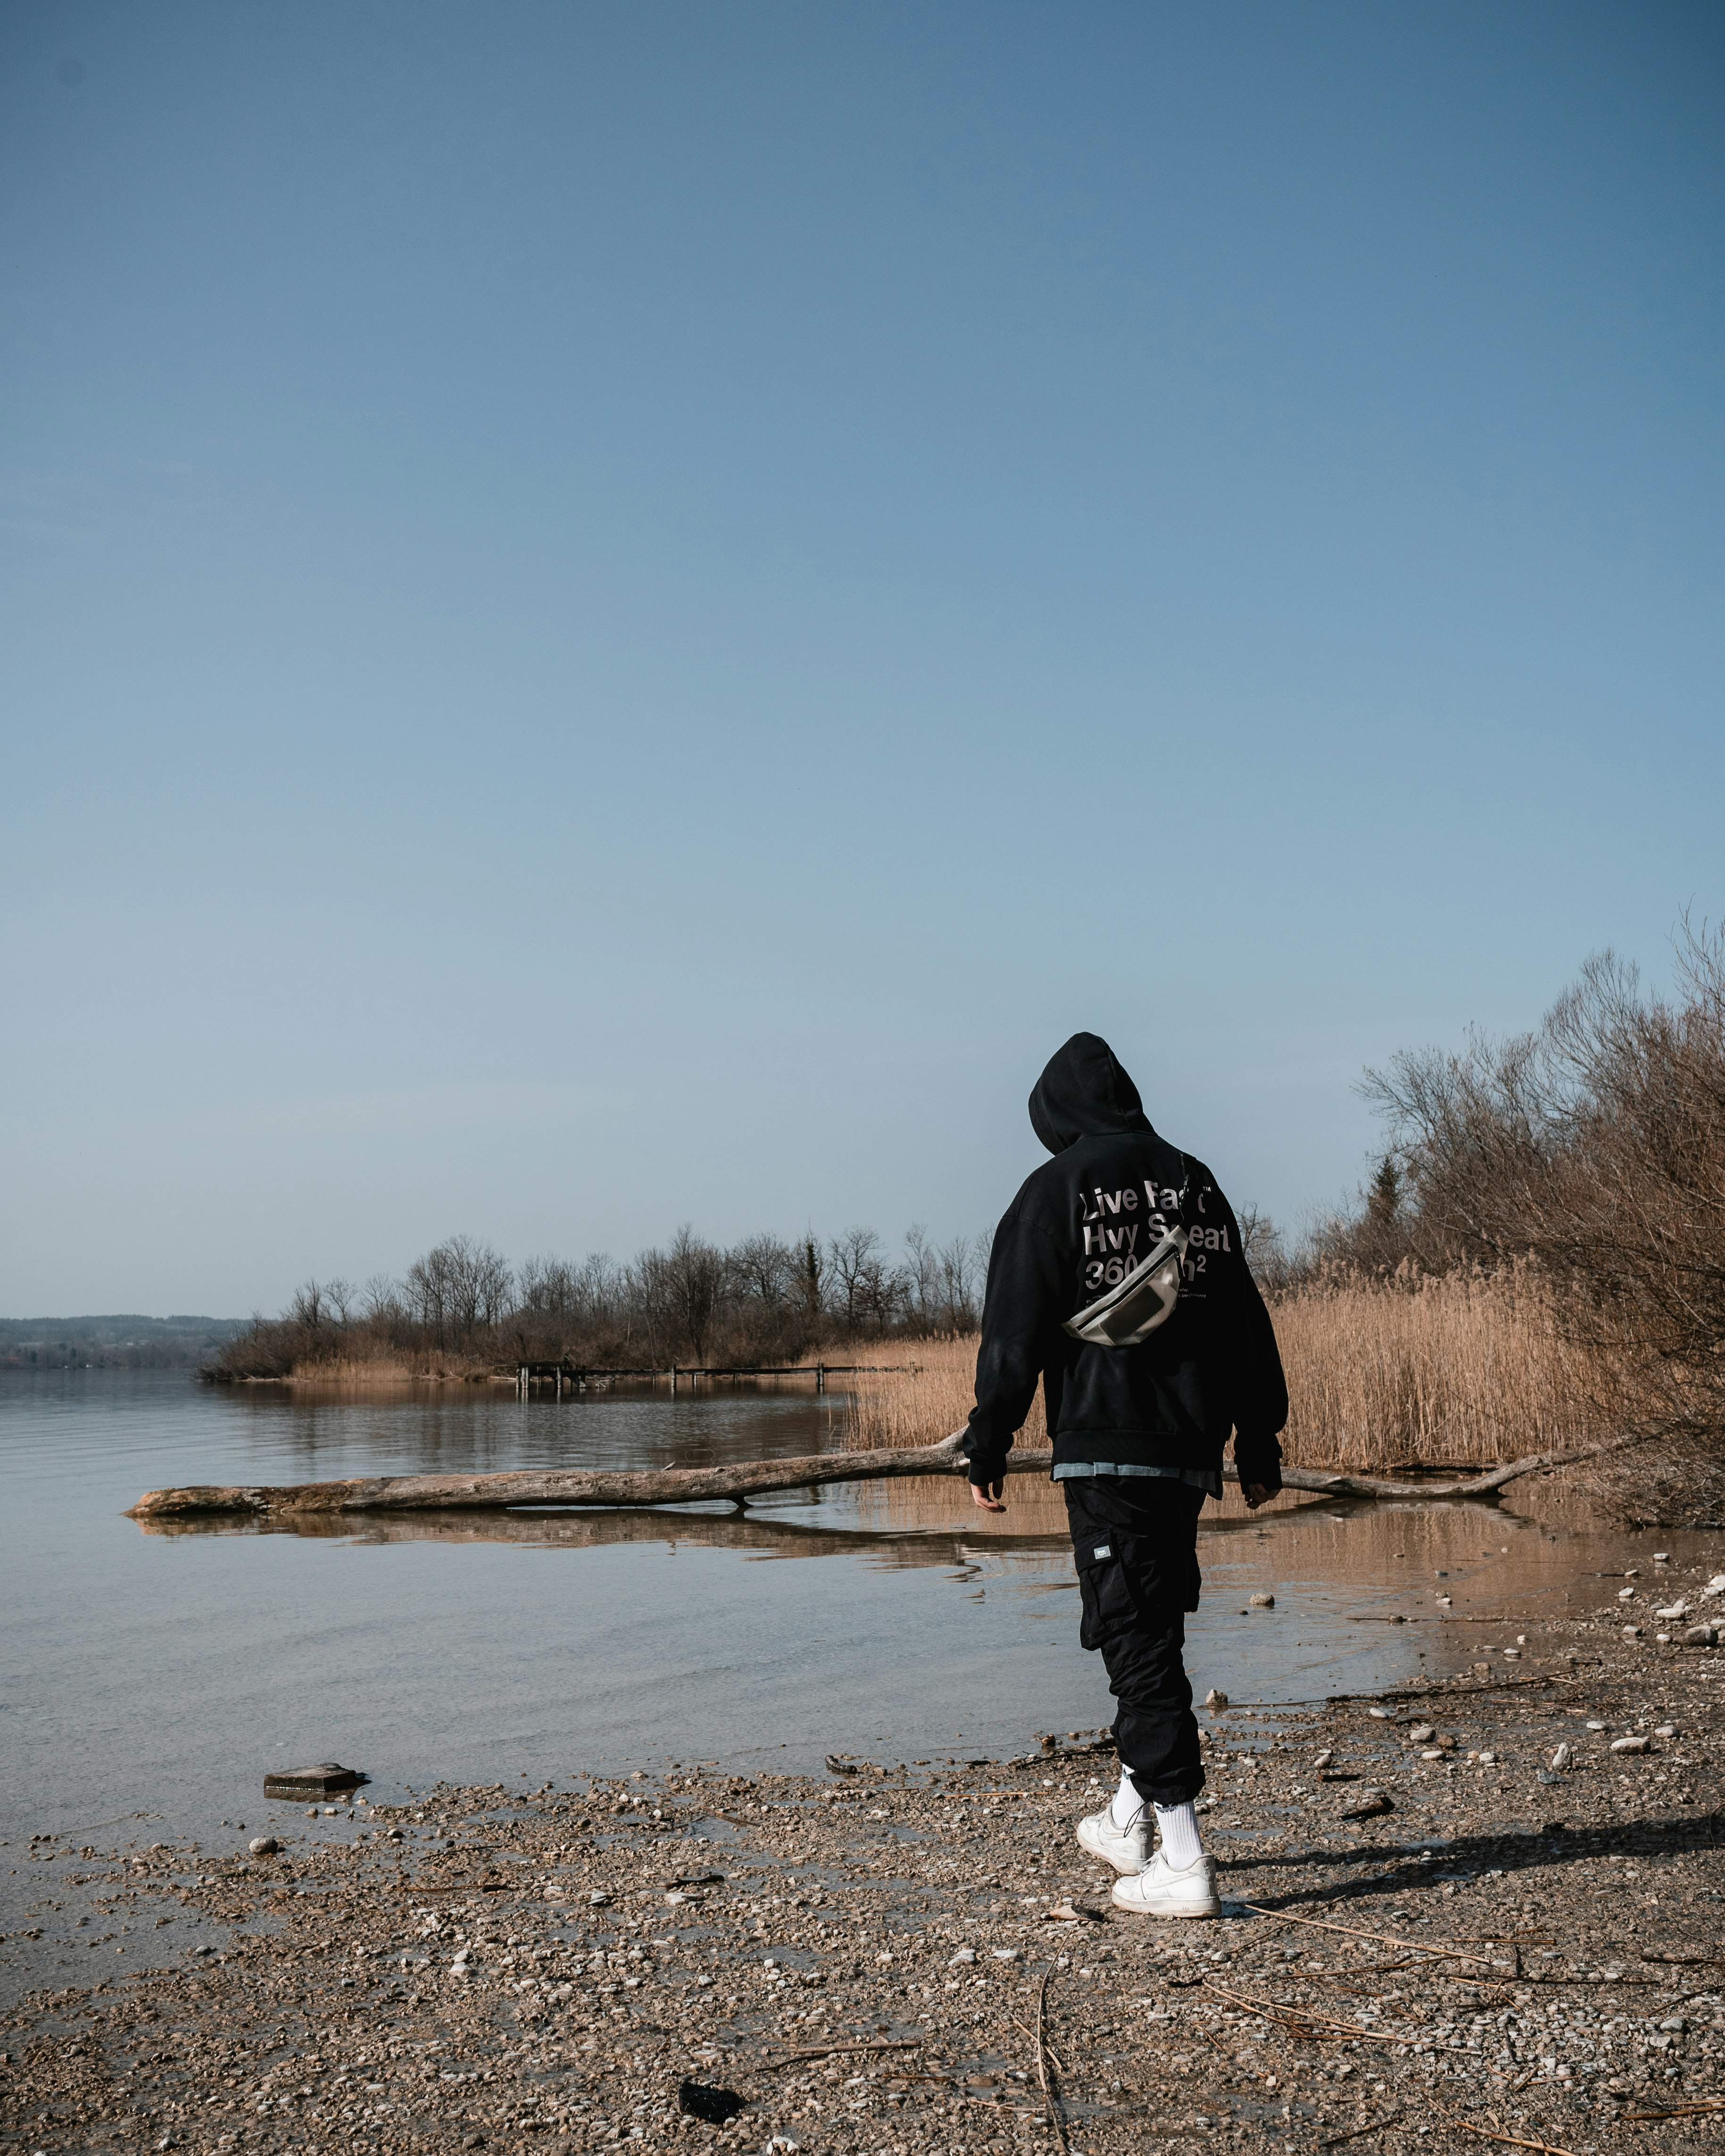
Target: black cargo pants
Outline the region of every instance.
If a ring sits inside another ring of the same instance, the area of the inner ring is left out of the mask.
[[[1204,1785],[1190,1685],[1183,1668],[1183,1614],[1198,1608],[1201,1578],[1196,1556],[1196,1528],[1205,1493],[1174,1478],[1103,1476],[1062,1480],[1082,1599],[1081,1646],[1101,1651],[1118,1708],[1114,1725],[1118,1754],[1143,1800],[1168,1807],[1191,1801]]]

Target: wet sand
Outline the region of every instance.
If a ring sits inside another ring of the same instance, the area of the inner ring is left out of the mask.
[[[218,1845],[58,1838],[4,1851],[12,1869],[41,1866],[33,1922],[84,1906],[90,1982],[29,1996],[3,2023],[6,2145],[36,2150],[536,2149],[705,2144],[839,2151],[1271,2148],[1711,2148],[1725,2117],[1720,1650],[1628,1638],[1615,1578],[1562,1609],[1497,1621],[1481,1668],[1361,1697],[1207,1714],[1207,1839],[1221,1866],[1222,1919],[1153,1923],[1110,1910],[1107,1876],[1074,1846],[1071,1824],[1113,1787],[1112,1756],[1071,1745],[812,1774],[738,1774],[705,1763],[535,1788],[439,1787],[410,1802],[276,1813],[280,1853],[253,1856],[239,1827]],[[1697,1599],[1707,1566],[1672,1563],[1630,1592]],[[722,2128],[678,2111],[689,2082],[742,2102]],[[121,1958],[177,1943],[175,1966],[121,1974]]]

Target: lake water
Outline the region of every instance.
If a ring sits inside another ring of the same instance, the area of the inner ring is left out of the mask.
[[[189,1835],[234,1845],[231,1824],[263,1821],[265,1769],[336,1758],[371,1775],[370,1795],[388,1802],[439,1780],[518,1783],[683,1760],[806,1770],[834,1751],[891,1761],[1022,1751],[1036,1732],[1099,1727],[1112,1717],[1100,1659],[1078,1649],[1076,1595],[1058,1494],[1039,1477],[1013,1477],[1004,1520],[978,1514],[959,1481],[852,1486],[677,1512],[546,1512],[318,1523],[315,1532],[140,1526],[122,1514],[146,1488],[197,1482],[276,1483],[394,1472],[701,1464],[817,1451],[836,1445],[841,1400],[745,1392],[670,1400],[662,1390],[520,1402],[511,1392],[465,1386],[337,1396],[267,1388],[207,1389],[180,1372],[0,1373],[7,1648],[0,1711],[0,1829],[14,1851],[37,1830],[116,1842]],[[1594,1573],[1650,1563],[1656,1545],[1686,1563],[1712,1552],[1720,1537],[1607,1532],[1576,1505],[1526,1484],[1501,1504],[1343,1505],[1286,1499],[1255,1520],[1233,1496],[1200,1525],[1205,1602],[1190,1625],[1189,1663],[1199,1696],[1214,1684],[1238,1701],[1289,1702],[1450,1673],[1512,1644],[1516,1619],[1602,1596]],[[19,1980],[16,1902],[0,1910],[0,1990]],[[1277,1607],[1247,1614],[1248,1593],[1273,1590]],[[43,1885],[7,1866],[8,1895]],[[1434,1606],[1441,1569],[1454,1613]]]

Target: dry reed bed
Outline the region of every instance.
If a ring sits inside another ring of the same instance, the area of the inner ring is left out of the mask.
[[[1290,1389],[1291,1413],[1283,1449],[1291,1464],[1371,1471],[1403,1462],[1489,1462],[1587,1442],[1598,1431],[1597,1373],[1587,1354],[1561,1338],[1550,1286],[1533,1267],[1496,1274],[1375,1280],[1337,1270],[1277,1299],[1273,1313]],[[848,1419],[848,1442],[865,1450],[935,1441],[963,1424],[972,1404],[976,1338],[920,1343],[914,1373],[860,1379]],[[1040,1391],[1019,1442],[1038,1447],[1048,1442]]]

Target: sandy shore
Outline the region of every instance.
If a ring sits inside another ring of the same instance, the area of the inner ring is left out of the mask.
[[[1529,1627],[1519,1666],[1382,1699],[1207,1715],[1208,1836],[1222,1865],[1223,1919],[1155,1925],[1110,1911],[1107,1876],[1072,1843],[1071,1823],[1113,1786],[1111,1756],[1061,1740],[1008,1760],[938,1761],[797,1779],[699,1768],[533,1791],[440,1788],[412,1807],[275,1811],[278,1855],[186,1846],[11,1845],[7,1861],[43,1865],[42,1912],[75,1890],[94,1897],[89,1946],[105,1980],[28,1999],[2,2030],[5,2146],[23,2150],[528,2150],[618,2143],[839,2151],[1276,2149],[1539,2147],[1567,2151],[1715,2147],[1725,2118],[1725,1859],[1720,1853],[1720,1650],[1624,1639],[1615,1601],[1595,1612]],[[170,1953],[175,1965],[122,1975],[116,1953]],[[679,2112],[681,2101],[737,2113],[724,2127]]]

